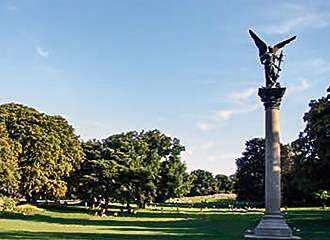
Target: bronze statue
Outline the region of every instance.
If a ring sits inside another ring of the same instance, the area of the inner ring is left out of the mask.
[[[284,46],[292,41],[296,38],[296,36],[292,37],[273,46],[274,47],[268,46],[267,48],[267,44],[260,39],[252,30],[249,30],[249,32],[259,50],[259,55],[261,63],[264,65],[265,71],[266,84],[266,88],[269,88],[280,87],[280,83],[278,82],[279,74],[281,70],[280,66],[282,61],[283,56],[283,52],[282,50],[278,57],[277,52],[277,51]]]

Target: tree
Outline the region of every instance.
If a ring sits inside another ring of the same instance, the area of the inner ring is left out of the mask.
[[[10,196],[17,192],[18,188],[19,181],[18,164],[18,156],[21,152],[21,145],[14,141],[9,138],[4,124],[0,122],[0,196]]]
[[[291,144],[287,144],[285,145],[281,145],[281,181],[282,199],[282,203],[285,205],[289,205],[298,201],[301,201],[304,197],[302,191],[299,190],[295,181],[295,177],[296,173],[295,174],[294,153],[294,149],[293,149]]]
[[[261,138],[253,138],[245,143],[245,149],[242,154],[242,156],[236,160],[237,169],[236,174],[236,178],[235,191],[237,195],[238,200],[252,201],[259,202],[264,201],[264,188],[265,166],[265,140]]]
[[[72,191],[82,199],[90,199],[101,194],[108,201],[114,199],[125,204],[136,203],[139,207],[144,208],[146,204],[156,200],[160,201],[164,201],[168,198],[181,196],[187,192],[189,187],[189,181],[185,164],[180,161],[180,154],[184,149],[178,139],[169,137],[157,130],[139,132],[134,131],[113,135],[101,141],[93,140],[82,144],[86,158],[80,169],[76,173],[70,182],[73,183]]]
[[[215,176],[215,178],[217,181],[217,187],[219,192],[232,192],[233,188],[233,182],[228,176],[221,174],[219,174]]]
[[[64,179],[82,162],[83,153],[78,138],[74,133],[74,130],[62,116],[51,116],[41,113],[34,109],[18,104],[10,103],[12,104],[5,104],[0,106],[0,119],[5,128],[9,138],[13,142],[19,144],[21,151],[18,156],[18,163],[20,179],[19,190],[29,201],[41,197],[52,197],[57,198],[65,196],[67,185]]]
[[[265,186],[264,182],[265,176],[265,139],[261,138],[254,138],[246,142],[246,146],[243,152],[241,157],[236,160],[237,169],[236,174],[236,180],[234,188],[237,195],[238,200],[250,201],[257,202],[263,202],[265,194]],[[286,192],[289,192],[288,183],[292,174],[292,167],[291,150],[288,145],[281,145],[281,159],[282,179],[281,177],[283,195],[286,196]],[[285,197],[284,201],[287,201]]]
[[[149,156],[157,156],[160,160],[159,173],[155,182],[157,189],[156,198],[154,199],[158,202],[164,202],[170,198],[181,197],[188,193],[190,189],[191,185],[191,179],[187,171],[186,164],[181,161],[180,154],[186,149],[180,143],[179,139],[169,137],[157,130],[153,130],[142,134],[143,136],[143,140],[148,143],[149,149]]]
[[[301,191],[311,198],[313,198],[313,193],[323,189],[330,189],[330,180],[329,176],[330,168],[330,96],[330,86],[327,91],[327,95],[317,100],[312,100],[309,104],[310,110],[304,114],[303,120],[306,122],[306,126],[303,132],[301,132],[298,139],[292,143],[294,151],[295,175],[294,181],[299,189]]]
[[[170,159],[161,163],[160,173],[160,177],[159,181],[157,185],[157,193],[156,202],[165,202],[167,199],[181,197],[189,193],[191,186],[192,182],[192,178],[190,176],[187,172],[186,165],[177,158],[173,158],[175,159]]]
[[[156,186],[155,182],[159,172],[160,158],[156,152],[152,149],[144,138],[144,132],[139,133],[135,131],[111,136],[103,141],[103,145],[105,149],[108,149],[106,158],[115,160],[119,166],[118,178],[120,179],[120,186],[116,192],[116,196],[117,200],[128,204],[132,202],[136,203],[140,207],[144,208],[145,204],[154,200],[156,195]]]
[[[199,169],[191,172],[192,179],[192,186],[189,195],[192,196],[198,196],[214,194],[218,192],[217,184],[217,180],[214,178],[212,173],[204,170]]]
[[[107,195],[113,192],[114,188],[114,182],[117,171],[115,162],[107,159],[103,159],[103,153],[104,149],[102,143],[96,139],[81,143],[84,152],[85,158],[80,166],[68,179],[68,184],[69,188],[68,195],[71,198],[78,198],[89,202],[92,204],[92,200],[100,195]]]

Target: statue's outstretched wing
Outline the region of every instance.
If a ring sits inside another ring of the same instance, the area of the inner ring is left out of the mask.
[[[265,53],[267,52],[267,44],[260,39],[252,30],[249,30],[249,34],[250,34],[259,50],[259,56],[261,56]]]
[[[283,47],[287,44],[294,40],[295,38],[296,40],[296,36],[294,36],[290,38],[275,45],[273,48],[274,53],[278,50]]]

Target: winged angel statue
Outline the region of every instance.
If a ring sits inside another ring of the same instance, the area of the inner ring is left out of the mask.
[[[281,70],[280,66],[282,61],[283,55],[283,51],[278,55],[277,53],[279,49],[280,49],[292,41],[296,38],[296,36],[292,37],[273,46],[274,47],[268,46],[267,48],[267,44],[263,41],[251,30],[249,30],[249,34],[250,34],[259,50],[259,55],[261,63],[262,64],[264,65],[265,71],[266,84],[266,88],[269,88],[280,87],[280,83],[278,82],[279,74]]]

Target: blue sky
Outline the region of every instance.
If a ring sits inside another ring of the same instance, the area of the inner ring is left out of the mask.
[[[158,129],[181,140],[187,149],[183,156],[189,170],[200,168],[217,173],[232,174],[235,170],[235,158],[239,157],[248,139],[264,136],[264,116],[263,107],[256,93],[258,87],[264,85],[263,69],[258,60],[257,50],[248,33],[250,27],[271,45],[294,35],[298,38],[286,48],[280,83],[288,89],[281,106],[281,141],[287,143],[295,139],[304,126],[302,118],[310,100],[323,96],[329,84],[330,64],[330,1],[316,0],[279,1],[273,2],[257,0],[223,1],[213,0],[123,0],[119,1],[105,0],[58,0],[54,1],[34,0],[1,0],[0,5],[0,80],[1,84],[0,103],[15,102],[30,106],[49,114],[59,114],[65,116],[83,139],[95,138],[100,139],[122,131]]]

